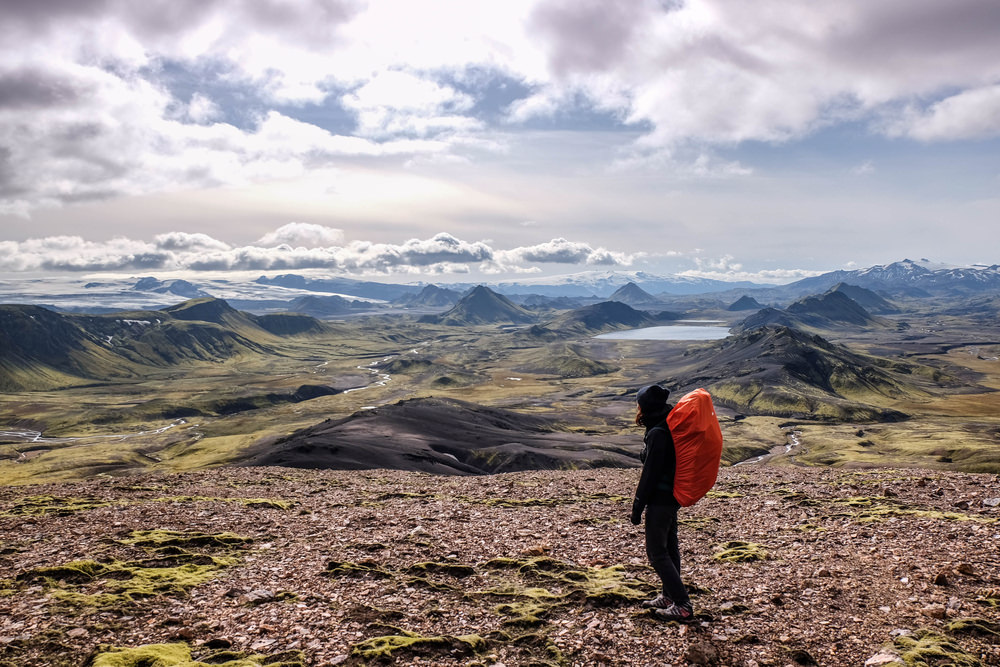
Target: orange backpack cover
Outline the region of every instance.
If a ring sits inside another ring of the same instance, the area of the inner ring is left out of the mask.
[[[668,414],[666,421],[673,439],[676,453],[676,468],[673,493],[680,506],[688,507],[699,501],[715,484],[720,464],[723,439],[719,424],[710,395],[705,389],[698,388],[682,397]]]

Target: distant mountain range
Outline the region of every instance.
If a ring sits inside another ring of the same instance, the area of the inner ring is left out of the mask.
[[[965,295],[1000,289],[1000,265],[955,268],[951,267],[935,268],[925,260],[920,262],[907,259],[898,262],[850,271],[834,271],[792,283],[784,288],[816,293],[842,283],[900,296]]]
[[[284,274],[252,279],[193,277],[187,279],[160,279],[152,276],[87,282],[65,277],[0,280],[0,302],[43,305],[65,312],[101,313],[127,309],[145,310],[162,308],[183,299],[211,296],[224,299],[241,310],[257,313],[295,311],[329,318],[392,309],[447,309],[480,284],[396,284],[354,279],[344,276],[324,277]],[[894,311],[893,299],[938,296],[994,295],[1000,288],[1000,266],[946,267],[908,259],[898,262],[854,270],[839,270],[778,286],[741,282],[728,282],[682,276],[658,276],[639,271],[594,271],[561,276],[482,284],[513,302],[537,308],[568,308],[611,299],[647,309],[655,307],[676,308],[678,303],[688,297],[706,302],[714,298],[723,309],[745,295],[763,304],[789,303],[804,296],[817,294],[842,284],[841,291],[862,287],[886,302],[879,304],[848,291],[848,295],[876,315]],[[325,301],[302,300],[308,296],[321,296]]]

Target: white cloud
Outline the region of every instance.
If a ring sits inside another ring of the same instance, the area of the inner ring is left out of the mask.
[[[496,259],[500,266],[512,265],[516,266],[528,263],[582,264],[623,266],[631,264],[634,256],[619,252],[613,252],[603,248],[593,248],[590,244],[570,241],[563,238],[559,238],[531,246],[518,247],[507,251],[498,251]]]
[[[888,125],[888,132],[895,136],[906,136],[922,141],[961,140],[1000,137],[1000,84],[966,91],[946,98],[935,103],[924,111],[911,108],[900,118]]]
[[[219,105],[206,96],[200,93],[195,93],[188,104],[184,114],[193,122],[199,124],[205,124],[211,121],[219,120],[222,116],[222,111]]]
[[[736,261],[732,255],[725,255],[717,258],[694,257],[697,268],[678,272],[678,276],[712,279],[730,282],[741,281],[747,281],[765,284],[784,284],[804,278],[822,274],[824,270],[790,269],[770,269],[754,271],[744,270],[743,264]]]
[[[333,246],[343,241],[344,235],[342,230],[316,224],[292,222],[285,225],[272,232],[265,235],[254,244],[265,247],[273,247],[284,244],[289,246],[313,248]]]
[[[536,118],[546,117],[560,129],[578,130],[579,118],[635,129],[622,144],[641,136],[622,163],[642,169],[664,162],[687,165],[687,177],[746,176],[752,167],[715,156],[712,151],[746,142],[788,142],[849,121],[889,135],[929,142],[994,137],[1000,134],[1000,41],[996,37],[1000,6],[988,0],[845,0],[836,3],[724,0],[602,2],[598,0],[439,0],[430,12],[425,3],[345,0],[262,1],[232,0],[103,0],[99,2],[6,3],[0,37],[0,212],[25,214],[38,207],[130,195],[304,178],[318,167],[377,158],[415,169],[474,165],[482,150],[503,150],[502,134]]]
[[[0,242],[0,271],[39,271],[186,270],[201,271],[325,269],[334,272],[363,273],[465,273],[475,269],[490,271],[534,272],[533,263],[621,265],[629,262],[632,256],[563,239],[511,250],[497,250],[484,241],[468,242],[447,233],[440,233],[426,239],[412,238],[398,244],[355,241],[340,245],[343,239],[340,230],[314,224],[290,223],[263,237],[257,245],[236,247],[203,234],[171,232],[158,235],[150,242],[118,237],[102,242],[89,241],[79,236],[60,236]]]
[[[154,243],[158,249],[172,251],[179,251],[228,250],[230,245],[202,233],[170,232],[154,236]]]

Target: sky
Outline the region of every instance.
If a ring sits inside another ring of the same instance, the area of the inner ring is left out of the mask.
[[[472,276],[544,275],[592,270],[629,270],[776,283],[837,269],[870,266],[908,258],[962,265],[1000,263],[1000,4],[993,0],[687,0],[143,0],[0,0],[0,273],[16,275],[117,272],[198,274],[205,271],[320,272],[410,280],[467,280]]]

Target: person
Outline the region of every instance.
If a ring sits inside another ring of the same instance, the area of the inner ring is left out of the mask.
[[[633,525],[640,525],[645,510],[645,546],[648,559],[661,581],[662,590],[655,598],[643,602],[643,606],[654,610],[657,616],[670,620],[687,621],[693,617],[692,605],[680,575],[681,565],[677,526],[679,504],[674,497],[673,488],[676,465],[676,456],[673,439],[666,421],[672,407],[667,402],[669,390],[654,384],[642,388],[637,394],[636,425],[645,427],[644,446],[640,456],[643,466],[633,502],[630,520]]]

